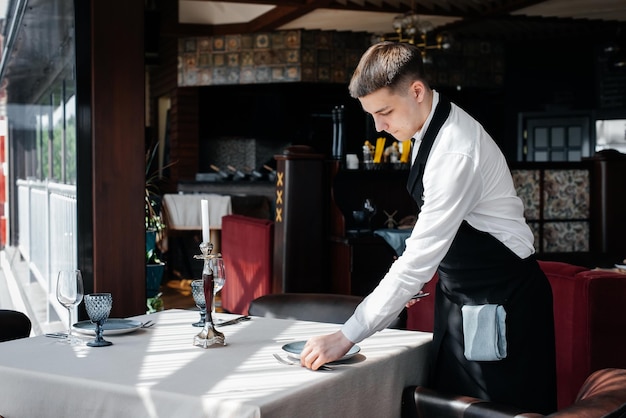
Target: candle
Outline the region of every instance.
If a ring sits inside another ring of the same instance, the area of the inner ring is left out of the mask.
[[[201,210],[202,230],[202,234],[203,242],[210,243],[210,230],[209,219],[208,200],[202,198],[201,203]]]

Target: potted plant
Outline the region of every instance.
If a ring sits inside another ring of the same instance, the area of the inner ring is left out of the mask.
[[[160,287],[165,268],[165,263],[159,259],[156,253],[156,249],[150,249],[146,254],[146,295],[148,299],[153,298],[160,292]]]
[[[165,264],[160,257],[160,250],[159,245],[163,240],[166,230],[166,225],[163,219],[163,209],[161,203],[161,196],[159,184],[159,170],[153,167],[158,150],[158,142],[149,147],[146,153],[146,161],[145,204],[146,257],[146,295],[149,300],[160,297],[160,287],[165,268]]]

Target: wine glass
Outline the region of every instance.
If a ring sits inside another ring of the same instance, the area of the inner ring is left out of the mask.
[[[56,295],[58,302],[68,310],[68,323],[67,342],[72,343],[79,342],[72,336],[72,309],[82,301],[84,292],[82,276],[80,270],[60,270],[57,279]]]
[[[193,326],[198,327],[203,327],[205,323],[206,315],[206,300],[204,294],[204,282],[202,279],[198,279],[191,282],[191,286],[193,298],[196,305],[200,310],[200,320],[192,324]]]
[[[85,295],[85,307],[91,322],[96,324],[96,331],[95,329],[96,336],[95,340],[87,342],[87,345],[91,347],[99,347],[112,345],[112,342],[103,339],[102,335],[103,333],[103,325],[108,318],[112,307],[112,297],[110,293],[94,293],[92,294]]]
[[[226,278],[225,273],[224,260],[221,258],[214,258],[210,260],[213,275],[213,279],[214,283],[213,290],[213,301],[211,309],[212,309],[212,318],[214,323],[218,323],[221,321],[216,321],[215,316],[216,310],[215,301],[215,297],[218,292],[222,289],[225,283]]]

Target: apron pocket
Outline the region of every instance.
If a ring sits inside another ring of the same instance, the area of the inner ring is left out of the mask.
[[[462,313],[464,341],[464,354],[467,360],[474,361],[496,361],[507,357],[506,326],[505,322],[506,312],[502,305],[490,304],[482,305],[465,305],[461,307]]]

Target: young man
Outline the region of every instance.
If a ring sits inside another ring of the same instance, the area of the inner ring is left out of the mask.
[[[556,381],[552,295],[549,283],[534,258],[533,235],[523,217],[523,204],[517,196],[504,156],[482,126],[464,111],[430,88],[424,77],[420,51],[410,44],[385,42],[375,45],[366,51],[354,73],[349,88],[350,93],[374,119],[377,131],[386,131],[399,140],[415,139],[412,166],[407,187],[420,208],[419,216],[402,256],[398,258],[376,288],[359,306],[352,317],[335,333],[310,339],[302,352],[301,361],[304,366],[315,369],[342,356],[355,344],[387,326],[418,291],[438,272],[430,387],[446,393],[471,396],[525,408],[530,411],[547,414],[556,410]],[[482,331],[497,329],[491,336]]]

